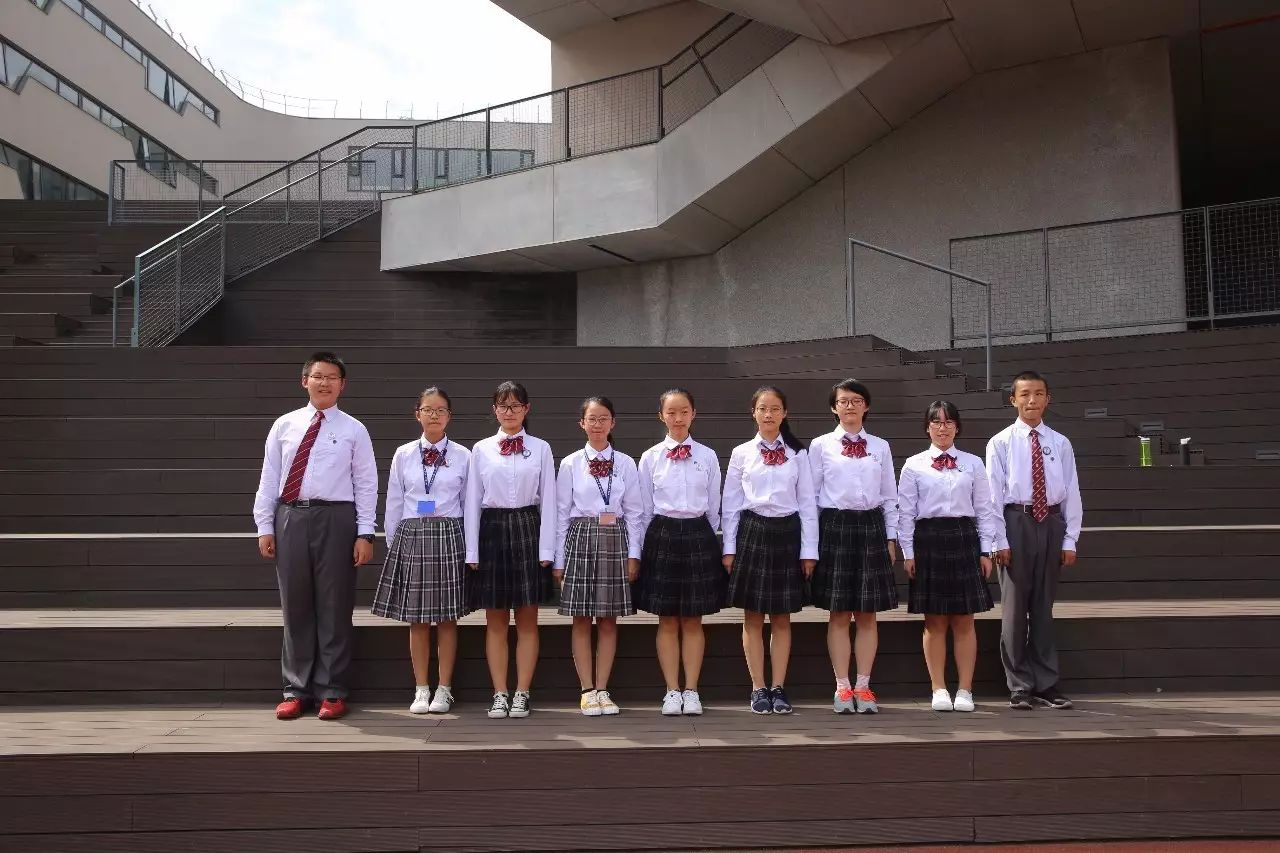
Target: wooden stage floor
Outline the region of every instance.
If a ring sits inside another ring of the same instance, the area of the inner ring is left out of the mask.
[[[461,704],[451,716],[414,717],[402,706],[359,706],[342,722],[275,721],[268,706],[71,706],[0,708],[0,851],[124,851],[324,849],[328,851],[648,850],[777,849],[917,844],[1029,843],[1042,840],[1280,837],[1280,693],[1194,694],[1084,696],[1073,710],[1016,712],[991,699],[969,715],[934,713],[921,701],[887,701],[880,716],[836,717],[826,705],[802,703],[792,717],[755,717],[740,703],[711,702],[702,718],[663,718],[652,704],[626,703],[619,717],[588,719],[566,704],[538,706],[527,720],[488,721],[480,703]]]

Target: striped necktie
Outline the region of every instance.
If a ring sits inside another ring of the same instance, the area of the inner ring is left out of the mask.
[[[317,439],[321,423],[324,419],[323,411],[317,410],[307,431],[304,436],[292,461],[280,500],[286,503],[290,503],[299,499],[303,479],[311,450]]]

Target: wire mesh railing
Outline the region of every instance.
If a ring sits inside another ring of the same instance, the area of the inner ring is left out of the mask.
[[[1005,343],[1114,334],[1158,332],[1280,318],[1280,198],[1245,202],[1094,222],[956,239],[950,242],[951,267],[994,282],[994,335]],[[982,338],[981,296],[970,284],[956,280],[950,290],[952,346],[968,344]]]
[[[290,161],[217,161],[213,160],[185,161],[171,157],[163,163],[122,160],[112,161],[109,174],[108,215],[110,224],[187,224],[223,205],[225,194],[290,165]]]
[[[170,343],[185,331],[221,299],[225,288],[226,234],[226,207],[220,207],[176,234],[136,257],[133,280],[131,345],[135,347],[158,347]],[[121,293],[117,288],[113,298],[118,302]]]

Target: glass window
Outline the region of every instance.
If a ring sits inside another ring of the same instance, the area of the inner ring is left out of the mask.
[[[186,100],[188,92],[186,88],[174,78],[170,76],[168,80],[167,103],[174,109],[180,111]]]
[[[166,100],[166,85],[168,81],[168,75],[166,71],[148,57],[145,63],[147,88],[154,95],[162,100]]]
[[[120,118],[104,108],[102,111],[101,121],[113,130],[120,133],[124,133],[124,123]]]
[[[84,11],[83,4],[78,0],[62,0],[65,4],[79,15],[83,15]]]
[[[58,94],[73,105],[79,105],[79,91],[62,80],[58,80],[57,89]]]
[[[51,90],[56,92],[58,88],[57,79],[49,70],[41,66],[36,63],[32,62],[27,70],[28,76],[36,80]]]
[[[39,176],[39,199],[44,201],[55,200],[65,200],[67,196],[67,182],[64,176],[54,170],[38,165],[36,169]]]
[[[127,54],[137,62],[143,62],[143,55],[141,49],[134,43],[128,39],[124,39],[122,47]]]
[[[102,120],[102,111],[100,106],[90,98],[82,95],[81,102],[81,109],[94,118],[100,121]]]
[[[121,33],[109,24],[104,24],[103,34],[117,46],[123,48],[123,37]]]
[[[87,22],[96,29],[101,31],[103,26],[103,19],[95,12],[87,6],[83,8],[82,15]]]

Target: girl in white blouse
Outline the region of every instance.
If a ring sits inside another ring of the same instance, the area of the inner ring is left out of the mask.
[[[698,689],[705,648],[703,616],[718,612],[725,604],[726,576],[721,564],[721,549],[714,533],[720,523],[721,471],[715,451],[693,439],[689,432],[697,414],[693,394],[682,388],[672,388],[660,395],[658,417],[668,431],[664,440],[641,454],[639,476],[644,515],[640,576],[634,588],[637,608],[659,616],[655,647],[665,684],[662,715],[700,715],[704,712]],[[684,689],[679,688],[682,663],[684,672]]]
[[[389,472],[384,520],[388,541],[387,553],[371,607],[373,614],[409,623],[410,654],[416,687],[410,711],[416,714],[449,712],[454,701],[451,688],[457,649],[457,619],[467,613],[465,551],[462,516],[471,452],[447,438],[446,430],[451,418],[451,402],[445,390],[432,386],[421,393],[414,413],[423,435],[395,450]],[[439,683],[433,698],[429,686],[430,624],[437,624]]]
[[[550,566],[554,558],[556,517],[555,470],[549,444],[526,433],[526,416],[530,408],[528,391],[518,382],[503,382],[493,393],[493,410],[500,427],[497,434],[474,444],[468,478],[464,519],[470,607],[486,611],[486,656],[495,693],[488,714],[489,718],[527,717],[530,709],[530,687],[539,654],[538,606],[551,598]],[[517,685],[515,695],[507,698],[508,632],[512,609],[515,613]]]
[[[617,617],[635,613],[630,585],[638,574],[643,527],[637,468],[634,460],[613,448],[611,431],[615,423],[614,406],[607,398],[596,396],[583,401],[579,423],[587,437],[587,446],[562,459],[557,480],[557,527],[554,577],[563,583],[559,612],[572,618],[572,653],[581,688],[580,710],[586,716],[615,715],[620,711],[608,692],[608,683],[617,650]],[[593,667],[592,643],[593,619],[599,634]]]
[[[743,646],[752,683],[750,706],[754,713],[791,713],[792,707],[784,688],[791,646],[791,615],[804,607],[805,581],[812,574],[818,553],[815,495],[806,450],[788,427],[786,396],[776,387],[766,386],[755,391],[751,411],[759,431],[753,439],[733,449],[726,477],[723,500],[723,565],[730,573],[728,603],[744,610]],[[765,687],[763,625],[766,614],[770,617],[770,649],[772,687]]]
[[[960,412],[952,402],[934,401],[926,412],[925,427],[932,446],[904,462],[899,489],[899,539],[910,584],[909,611],[925,615],[923,650],[933,689],[932,708],[936,711],[974,711],[972,685],[977,653],[977,645],[973,614],[991,609],[993,605],[986,581],[993,569],[990,554],[1003,534],[1003,523],[991,500],[991,490],[982,461],[977,456],[954,448],[954,442],[961,430]],[[953,701],[945,686],[946,634],[951,628],[960,686]]]

